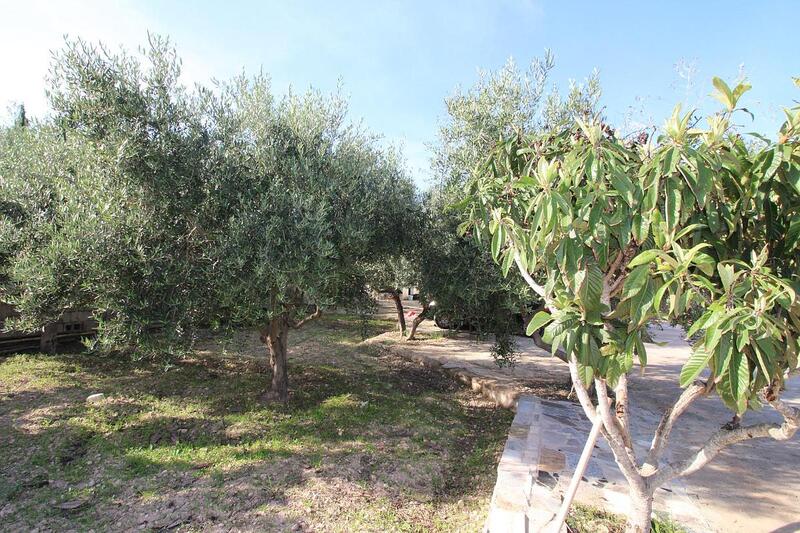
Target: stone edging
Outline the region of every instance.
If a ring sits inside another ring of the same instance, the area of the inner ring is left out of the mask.
[[[556,513],[559,503],[551,494],[549,490],[538,482],[541,441],[541,433],[538,429],[541,424],[542,405],[536,397],[529,395],[522,395],[518,400],[517,411],[509,432],[505,447],[497,468],[498,472],[484,533],[519,532],[530,532],[539,531]]]

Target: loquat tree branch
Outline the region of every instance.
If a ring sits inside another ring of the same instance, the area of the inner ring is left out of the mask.
[[[613,451],[621,470],[630,483],[635,484],[639,487],[643,486],[644,482],[636,467],[635,462],[630,460],[628,453],[625,449],[624,444],[618,445],[618,442],[610,432],[603,417],[603,428],[602,432]],[[577,361],[576,356],[572,355],[569,358],[569,367],[575,392],[587,417],[594,424],[601,415],[591,400],[587,389],[578,372]],[[598,390],[599,405],[606,401],[605,409],[608,411],[608,398],[600,399],[600,394]],[[601,404],[599,410],[603,409]]]
[[[800,426],[800,409],[788,405],[777,398],[767,402],[784,417],[783,423],[766,423],[744,426],[734,429],[728,429],[724,427],[713,434],[702,448],[694,454],[677,463],[671,464],[666,468],[655,475],[654,482],[657,487],[673,479],[691,474],[702,468],[726,448],[737,443],[758,438],[771,438],[778,441],[784,441],[792,438]]]
[[[658,469],[659,460],[661,455],[668,444],[670,433],[675,423],[678,419],[696,399],[708,395],[713,389],[713,382],[705,382],[697,380],[685,389],[673,405],[668,408],[664,413],[655,432],[651,445],[641,469],[645,472],[653,472]]]
[[[636,459],[632,446],[628,447],[627,443],[632,442],[630,435],[625,436],[618,420],[611,412],[610,407],[610,400],[607,393],[607,384],[605,379],[599,379],[595,378],[595,388],[598,399],[598,409],[609,438],[607,438],[609,444],[612,449],[623,472],[631,482],[636,479],[641,477],[638,471]]]
[[[522,263],[519,253],[515,251],[514,254],[514,260],[523,278],[528,284],[534,292],[544,300],[546,305],[549,303],[544,287],[539,284],[532,278],[527,270]]]

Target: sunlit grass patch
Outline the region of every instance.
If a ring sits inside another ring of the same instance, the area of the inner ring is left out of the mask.
[[[78,385],[80,381],[77,377],[83,368],[79,361],[69,358],[62,359],[42,356],[41,354],[22,354],[12,357],[0,357],[0,383],[4,384],[0,393],[11,393],[19,389],[31,392]]]

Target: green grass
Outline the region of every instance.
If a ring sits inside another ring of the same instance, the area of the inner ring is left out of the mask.
[[[624,516],[604,511],[591,506],[580,504],[573,504],[566,522],[571,531],[582,533],[593,533],[601,531],[611,533],[624,533],[626,520]],[[651,524],[653,533],[686,533],[685,529],[667,516],[659,514],[653,518]]]
[[[177,362],[166,372],[162,364],[77,354],[16,356],[0,359],[0,530],[56,529],[113,529],[170,527],[174,530],[202,530],[224,524],[230,528],[276,530],[306,527],[319,531],[384,530],[411,531],[480,530],[485,516],[498,458],[513,414],[491,406],[448,378],[384,354],[379,348],[358,346],[362,337],[393,329],[394,323],[336,314],[297,331],[290,340],[290,401],[287,407],[262,400],[268,381],[262,367],[263,348],[254,335],[243,333],[221,344],[210,339],[194,356]],[[105,392],[105,400],[88,406],[84,399],[94,392]],[[75,509],[60,509],[64,503],[81,504]]]

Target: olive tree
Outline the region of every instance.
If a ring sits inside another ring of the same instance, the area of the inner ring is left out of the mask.
[[[800,426],[800,411],[780,400],[786,377],[798,372],[798,339],[800,311],[796,294],[800,203],[800,108],[789,109],[776,142],[762,137],[747,141],[731,124],[740,96],[750,88],[744,82],[732,88],[715,78],[715,94],[725,107],[707,119],[707,127],[697,125],[693,113],[675,109],[658,139],[624,142],[598,120],[579,120],[573,128],[543,136],[520,133],[506,139],[488,153],[482,172],[471,182],[461,206],[468,216],[462,228],[489,246],[504,273],[516,270],[546,305],[528,324],[529,335],[543,327],[545,341],[568,363],[578,398],[589,420],[598,421],[630,488],[629,531],[649,531],[654,490],[671,480],[697,471],[728,446],[754,438],[790,439]],[[636,449],[630,433],[627,376],[637,359],[643,368],[648,362],[643,339],[649,320],[679,317],[692,304],[700,307],[703,313],[687,334],[699,336],[678,378],[684,391],[662,417],[648,449]],[[672,428],[695,400],[714,394],[738,417],[714,432],[699,450],[685,450],[683,457],[671,462],[663,459]],[[739,417],[763,406],[771,406],[782,416],[782,423],[743,424]],[[595,404],[587,392],[593,385],[598,399]],[[612,404],[607,388],[615,392]]]
[[[548,90],[549,76],[555,66],[555,57],[547,50],[542,58],[534,58],[526,71],[521,71],[511,58],[497,71],[479,71],[477,82],[465,90],[460,88],[445,99],[447,113],[439,129],[437,141],[433,146],[433,167],[439,187],[446,190],[455,187],[459,194],[464,184],[472,177],[488,151],[501,139],[518,132],[549,131],[558,129],[575,118],[593,115],[600,95],[599,79],[595,73],[582,83],[573,83],[566,98],[562,97],[556,89]]]
[[[402,185],[395,187],[380,201],[385,222],[376,228],[380,233],[373,244],[369,258],[361,263],[361,267],[367,283],[372,291],[390,296],[395,306],[400,336],[405,337],[407,330],[404,309],[401,296],[403,288],[417,287],[420,282],[420,265],[417,255],[417,251],[427,229],[420,199],[410,181],[405,181]],[[402,168],[398,163],[397,168]]]
[[[197,326],[257,327],[270,355],[272,378],[270,397],[288,400],[287,331],[319,316],[323,308],[365,300],[367,280],[361,265],[377,254],[386,254],[394,242],[405,203],[416,195],[396,150],[385,148],[381,139],[347,118],[347,102],[338,94],[328,96],[314,91],[275,97],[265,76],[240,77],[212,88],[186,89],[180,82],[180,59],[166,40],[151,36],[149,46],[137,56],[74,40],[55,54],[48,85],[54,120],[3,132],[0,144],[0,299],[15,305],[20,314],[8,327],[38,329],[70,309],[92,310],[100,322],[99,341],[102,348],[138,347],[148,337],[166,338],[169,347],[190,337]]]
[[[548,78],[555,64],[553,55],[548,51],[542,58],[534,59],[526,70],[520,70],[511,59],[497,71],[481,71],[476,82],[466,89],[458,89],[445,100],[447,113],[440,127],[437,141],[433,147],[433,168],[437,181],[425,199],[425,232],[419,239],[416,253],[420,267],[420,283],[423,311],[416,319],[416,323],[431,315],[426,303],[435,299],[437,316],[456,326],[463,323],[483,332],[494,332],[505,338],[521,329],[518,321],[530,313],[535,302],[524,281],[516,278],[505,279],[497,270],[489,253],[470,239],[458,234],[459,216],[446,208],[459,199],[465,184],[474,177],[487,153],[500,139],[521,131],[550,131],[576,116],[582,116],[592,113],[600,93],[598,78],[594,74],[582,84],[573,84],[567,97],[563,99],[556,90],[548,90]]]
[[[398,327],[401,337],[405,337],[407,330],[404,307],[402,301],[402,288],[407,287],[414,287],[418,285],[419,276],[416,263],[409,259],[409,256],[399,253],[388,255],[380,259],[367,262],[362,267],[369,287],[375,292],[387,295],[391,298],[396,310]]]
[[[422,311],[415,319],[409,339],[413,339],[416,327],[423,320],[435,311],[439,324],[456,327],[467,326],[481,333],[496,333],[502,336],[517,333],[521,328],[519,317],[527,315],[532,309],[529,304],[533,298],[525,283],[515,278],[504,279],[497,269],[491,256],[471,240],[458,235],[458,219],[454,213],[445,212],[443,204],[448,197],[435,190],[429,193],[426,203],[426,231],[419,239],[415,257],[419,265],[420,293],[423,306]],[[430,302],[435,300],[435,309],[430,309]]]
[[[66,309],[92,310],[100,321],[100,341],[108,346],[135,345],[156,328],[171,338],[184,337],[188,325],[200,314],[204,267],[201,253],[206,247],[201,224],[207,189],[208,133],[193,96],[178,83],[180,63],[166,40],[153,37],[142,58],[122,52],[115,53],[80,41],[70,42],[54,55],[48,91],[54,119],[4,131],[0,148],[0,181],[2,264],[2,299],[15,305],[21,315],[8,326],[32,331],[58,319]]]
[[[320,315],[324,308],[345,304],[363,296],[367,279],[361,265],[391,243],[389,238],[405,197],[413,197],[413,186],[404,174],[396,156],[381,149],[378,138],[346,119],[346,102],[339,96],[328,97],[313,91],[300,95],[291,93],[281,98],[273,97],[266,77],[240,78],[223,87],[212,112],[217,126],[212,143],[218,147],[222,164],[213,181],[217,225],[210,236],[213,268],[212,285],[215,321],[257,327],[268,350],[273,379],[268,397],[286,402],[288,395],[287,341],[290,328],[297,328]]]

